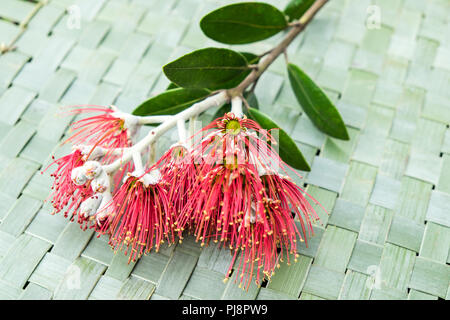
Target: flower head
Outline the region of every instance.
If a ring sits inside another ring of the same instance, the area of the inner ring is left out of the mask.
[[[264,130],[254,121],[245,117],[240,119],[230,112],[212,122],[199,132],[207,135],[194,148],[193,152],[196,162],[201,164],[202,170],[207,169],[216,164],[223,164],[231,166],[242,164],[251,163],[258,167],[273,167],[280,163],[280,158],[269,142],[277,143],[268,131]]]
[[[160,159],[155,165],[160,171],[164,182],[167,186],[168,194],[168,209],[170,214],[175,217],[179,215],[186,204],[191,195],[192,191],[191,191],[197,179],[197,167],[193,160],[191,152],[187,146],[179,144],[176,144],[169,149]]]
[[[109,160],[113,149],[128,147],[131,145],[131,137],[137,130],[137,123],[128,116],[128,118],[123,114],[106,107],[96,106],[73,109],[70,112],[75,114],[96,113],[96,114],[74,122],[71,126],[71,129],[74,133],[64,142],[70,142],[74,144],[82,144],[90,147],[93,153],[96,147],[101,147],[107,149],[104,159],[104,161]]]
[[[44,171],[53,165],[57,166],[56,170],[50,175],[53,177],[54,181],[51,187],[52,191],[49,197],[52,198],[51,203],[54,209],[52,215],[65,209],[64,216],[66,217],[71,213],[71,219],[74,219],[82,202],[93,194],[90,185],[90,183],[80,168],[85,164],[84,156],[79,149],[76,149],[72,153],[55,160],[53,156],[53,161]]]
[[[297,263],[297,241],[306,241],[313,231],[311,221],[319,219],[314,210],[304,196],[305,192],[288,178],[278,174],[271,174],[260,177],[264,188],[259,190],[262,200],[261,205],[251,205],[250,210],[246,211],[234,242],[234,250],[233,261],[239,256],[238,249],[240,249],[240,255],[239,264],[236,271],[236,279],[247,288],[254,274],[256,278],[256,282],[260,284],[260,277],[264,276],[270,279],[279,263],[286,259],[289,265],[292,256]],[[231,264],[228,271],[227,277],[231,272],[233,265]],[[298,221],[301,228],[298,228],[296,221]]]
[[[100,231],[104,233],[107,232],[110,234],[110,244],[115,251],[125,249],[125,254],[129,254],[129,261],[134,261],[143,254],[148,252],[154,248],[157,252],[161,244],[166,240],[170,243],[173,241],[174,233],[171,229],[172,224],[171,217],[167,214],[168,210],[168,201],[167,192],[163,183],[156,182],[158,173],[151,176],[145,176],[137,177],[129,175],[123,185],[118,189],[111,202],[104,210],[110,211],[106,216],[105,221]],[[100,210],[99,214],[103,214]]]
[[[78,146],[82,149],[86,159],[98,159],[103,163],[107,163],[113,161],[122,156],[123,152],[113,152],[115,151],[132,146],[132,141],[139,129],[139,125],[135,117],[106,107],[98,106],[88,106],[86,107],[73,109],[69,111],[76,114],[95,113],[97,114],[77,121],[71,125],[71,129],[74,133],[64,143],[70,142]],[[116,172],[113,178],[114,186],[118,187],[126,174],[135,168],[131,163],[126,163],[120,170]]]
[[[232,269],[240,254],[239,264],[236,271],[236,279],[247,288],[253,276],[259,284],[264,277],[270,278],[279,262],[285,255],[289,261],[289,255],[296,255],[296,239],[302,240],[312,232],[311,217],[316,217],[315,212],[304,196],[305,192],[288,178],[277,173],[277,169],[285,170],[286,166],[268,141],[274,142],[270,134],[265,131],[253,120],[236,118],[231,112],[222,117],[214,121],[203,129],[211,131],[194,149],[194,153],[201,159],[198,170],[199,177],[194,186],[190,197],[177,221],[179,233],[183,231],[188,225],[202,246],[212,240],[231,250],[233,257],[226,278],[230,276]],[[303,234],[298,230],[293,215],[294,211],[302,227]]]

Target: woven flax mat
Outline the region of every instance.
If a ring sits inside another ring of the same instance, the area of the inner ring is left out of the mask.
[[[289,58],[306,70],[338,106],[352,139],[345,142],[329,138],[317,130],[299,108],[288,83],[283,58],[279,59],[262,78],[256,89],[260,107],[294,137],[312,167],[300,182],[330,212],[321,214],[323,225],[317,225],[309,247],[301,246],[299,262],[290,266],[282,265],[270,282],[260,288],[252,285],[247,293],[231,281],[221,282],[231,257],[229,253],[212,246],[202,249],[190,238],[178,245],[148,255],[131,265],[123,254],[113,254],[105,237],[97,238],[92,231],[82,231],[76,223],[70,223],[60,215],[50,216],[50,204],[42,202],[49,194],[50,177],[39,173],[53,154],[60,155],[70,149],[58,146],[72,119],[55,115],[61,105],[85,104],[114,105],[129,112],[146,98],[165,89],[168,83],[161,70],[161,65],[192,50],[208,46],[221,46],[202,35],[198,22],[205,13],[232,1],[188,0],[54,0],[48,1],[0,0],[0,44],[11,49],[0,57],[0,299],[430,299],[449,298],[450,262],[450,0],[332,0],[320,13],[289,49]],[[263,52],[280,40],[280,35],[266,41],[236,48],[241,51]],[[159,146],[160,152],[172,142],[174,135],[168,134]],[[270,0],[273,4],[282,9],[287,1]],[[215,111],[202,117],[207,121]]]

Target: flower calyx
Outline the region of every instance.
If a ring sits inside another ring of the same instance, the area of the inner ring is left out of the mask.
[[[141,182],[145,187],[149,187],[151,185],[155,185],[161,182],[162,180],[162,175],[160,171],[160,170],[155,168],[143,174],[140,172],[135,171],[131,173],[127,173],[127,175],[124,179],[124,183],[131,177],[137,178],[137,181]]]

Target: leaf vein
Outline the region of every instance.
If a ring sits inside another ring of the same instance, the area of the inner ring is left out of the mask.
[[[229,20],[223,20],[217,19],[219,20],[211,20],[206,22],[209,23],[227,23],[239,25],[247,26],[259,29],[282,29],[286,27],[286,25],[261,25],[245,22],[241,21]]]

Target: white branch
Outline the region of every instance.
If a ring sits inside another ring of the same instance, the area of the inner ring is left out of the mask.
[[[148,124],[161,123],[166,121],[172,118],[174,116],[166,115],[162,115],[160,116],[139,116],[139,124]]]
[[[160,116],[138,117],[137,125],[144,124],[157,123],[161,121],[161,124],[149,132],[147,136],[130,148],[126,148],[122,149],[123,155],[111,164],[103,166],[106,173],[111,173],[118,169],[121,164],[128,162],[131,158],[134,152],[142,153],[144,149],[172,127],[176,126],[179,120],[185,121],[188,119],[197,115],[213,106],[221,106],[232,97],[232,110],[238,118],[243,116],[242,107],[242,101],[241,97],[243,93],[251,84],[255,83],[266,70],[277,58],[306,27],[315,15],[324,5],[329,0],[316,0],[313,4],[304,14],[298,22],[296,23],[279,44],[266,54],[264,54],[265,58],[260,61],[257,66],[249,66],[254,68],[247,77],[235,88],[224,90],[193,105],[189,108],[173,116]],[[117,107],[111,106],[112,109],[117,111]],[[131,118],[131,120],[136,120],[136,118]]]
[[[190,117],[189,122],[189,137],[193,137],[196,131],[196,127],[197,115]],[[188,147],[192,148],[194,144],[194,140],[192,138]]]
[[[184,143],[187,138],[187,134],[185,124],[185,120],[183,119],[178,119],[177,124],[178,133],[179,139],[180,142]]]
[[[231,100],[232,109],[231,107],[231,112],[234,113],[235,116],[241,118],[243,117],[242,102],[242,101],[241,97],[237,96]]]
[[[124,150],[122,157],[118,159],[111,164],[104,166],[104,170],[108,173],[111,173],[118,169],[122,164],[127,162],[131,159],[133,152],[141,152],[147,146],[153,142],[163,134],[173,127],[177,125],[179,119],[180,120],[187,121],[186,120],[203,112],[212,107],[219,107],[228,101],[228,97],[226,91],[222,91],[217,94],[209,97],[204,100],[193,105],[187,109],[169,118],[158,126],[150,131],[143,139],[133,146]]]
[[[140,152],[136,152],[138,151],[132,153],[132,156],[135,167],[135,172],[138,177],[144,173],[144,169]]]

